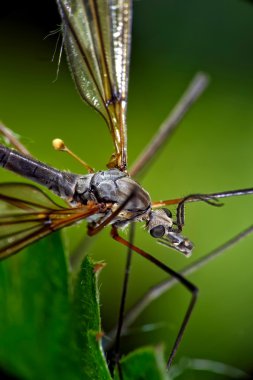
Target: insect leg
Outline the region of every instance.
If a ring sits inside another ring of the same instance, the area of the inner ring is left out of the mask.
[[[120,343],[121,333],[124,317],[125,304],[128,286],[129,280],[130,271],[132,255],[132,250],[131,246],[133,242],[134,236],[134,225],[132,222],[130,225],[130,232],[129,239],[131,244],[127,246],[128,250],[123,283],[122,293],[121,297],[119,314],[117,328],[116,333],[115,344],[114,357],[111,365],[110,365],[112,372],[116,364],[118,370],[120,380],[123,379],[122,371],[120,365],[119,361],[120,357]],[[127,204],[134,195],[136,190],[133,190],[123,203],[108,217],[101,223],[97,227],[88,226],[88,235],[92,236],[96,234],[113,220]]]
[[[88,234],[89,236],[93,236],[99,232],[106,226],[112,222],[113,220],[123,209],[134,195],[135,194],[135,190],[134,188],[130,194],[120,206],[114,211],[102,222],[96,226],[94,227],[91,225],[88,226]],[[108,204],[107,206],[106,204],[105,207],[109,208]]]
[[[169,368],[177,351],[181,341],[187,325],[189,321],[197,299],[198,292],[198,288],[189,281],[183,276],[179,273],[175,272],[175,271],[151,255],[132,244],[120,236],[119,235],[117,230],[113,225],[111,232],[111,236],[117,241],[125,246],[130,248],[137,253],[170,275],[182,284],[191,294],[191,299],[182,322],[171,352],[167,364],[167,368]]]
[[[11,129],[7,128],[4,124],[0,122],[0,134],[1,134],[5,137],[9,144],[10,144],[17,150],[21,153],[28,156],[32,156],[25,146],[20,142],[17,136]]]
[[[132,306],[130,310],[128,310],[124,317],[124,320],[122,328],[122,333],[127,333],[128,327],[131,326],[138,317],[154,300],[158,298],[167,291],[174,287],[179,282],[175,277],[164,280],[151,288]],[[187,276],[193,274],[213,260],[238,243],[249,235],[253,233],[253,225],[236,235],[201,258],[180,271],[180,275]],[[115,326],[110,332],[106,334],[110,339],[107,340],[107,344],[104,345],[105,349],[109,349],[115,340],[117,326]]]
[[[136,176],[148,168],[152,159],[157,152],[166,142],[192,105],[196,101],[206,88],[208,84],[209,80],[206,74],[201,73],[197,73],[189,85],[185,92],[169,115],[167,119],[163,122],[158,131],[144,150],[136,160],[130,170],[130,176]]]
[[[226,191],[216,193],[204,194],[197,194],[189,195],[185,197],[178,198],[161,201],[153,202],[152,204],[152,208],[157,208],[165,206],[178,204],[183,201],[186,202],[191,202],[207,200],[209,199],[212,200],[237,196],[253,195],[253,188],[244,188],[246,189],[241,189]]]
[[[131,263],[132,255],[132,251],[131,246],[128,246],[127,258],[126,262],[124,279],[120,307],[118,322],[118,324],[115,341],[115,353],[118,357],[119,356],[120,350],[120,340],[121,334],[124,318],[124,314],[126,297],[129,279]],[[130,226],[130,230],[129,239],[131,243],[133,243],[134,237],[134,226],[133,222]]]
[[[125,306],[129,282],[131,265],[132,261],[132,250],[130,246],[127,249],[127,255],[124,273],[123,285],[121,295],[120,301],[120,305],[117,325],[115,329],[115,336],[114,343],[113,358],[111,366],[112,372],[115,366],[117,366],[120,379],[123,379],[122,369],[120,363],[120,347],[122,332],[122,328],[124,321],[125,310]],[[133,223],[130,225],[129,236],[129,241],[133,244],[134,238],[135,225]]]

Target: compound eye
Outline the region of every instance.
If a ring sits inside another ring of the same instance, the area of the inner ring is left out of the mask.
[[[154,227],[149,231],[151,236],[155,238],[161,238],[165,233],[165,227],[162,225],[158,225]]]
[[[165,208],[163,208],[163,210],[169,218],[172,218],[172,213],[169,209]]]

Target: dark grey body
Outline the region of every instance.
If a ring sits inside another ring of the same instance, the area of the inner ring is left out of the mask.
[[[137,183],[126,174],[117,169],[112,169],[85,175],[74,174],[52,168],[43,163],[26,156],[4,146],[0,144],[0,166],[19,174],[46,187],[62,198],[66,200],[73,206],[80,204],[86,205],[88,201],[93,201],[97,203],[112,203],[112,212],[125,201],[132,194],[133,194],[126,206],[113,222],[119,226],[123,226],[134,220],[145,220],[151,208],[151,201],[148,193]]]
[[[147,192],[138,184],[126,174],[116,169],[109,169],[111,170],[97,172],[97,173],[79,176],[76,183],[75,194],[75,200],[85,204],[89,199],[99,203],[103,202],[106,203],[111,203],[122,204],[133,191],[136,193],[129,201],[126,207],[127,210],[145,212],[150,206],[150,198]]]
[[[177,228],[177,224],[173,222],[171,214],[165,209],[152,210],[149,194],[137,183],[125,173],[117,169],[113,169],[85,175],[80,175],[58,170],[50,167],[34,159],[19,153],[0,144],[0,166],[23,176],[46,187],[65,200],[73,207],[77,206],[81,204],[85,205],[90,201],[100,204],[107,204],[106,211],[101,212],[86,219],[90,223],[101,224],[111,214],[129,198],[129,200],[124,208],[119,212],[115,213],[116,217],[110,222],[116,227],[124,227],[134,221],[145,221],[147,230],[153,237],[158,239],[160,243],[177,250],[186,255],[190,255],[192,251],[193,247],[192,243],[181,235]],[[176,226],[174,230],[173,223]]]

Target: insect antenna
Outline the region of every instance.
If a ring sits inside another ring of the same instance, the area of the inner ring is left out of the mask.
[[[197,201],[201,201],[213,206],[218,207],[222,207],[224,203],[219,203],[219,200],[213,196],[210,196],[202,194],[192,194],[183,198],[178,204],[176,211],[176,220],[177,218],[176,224],[178,228],[178,232],[181,232],[183,227],[185,223],[185,203],[188,202]]]

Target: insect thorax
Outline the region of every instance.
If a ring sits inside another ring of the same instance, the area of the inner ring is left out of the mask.
[[[97,203],[112,203],[112,211],[116,210],[121,205],[129,198],[129,200],[124,208],[117,216],[114,221],[118,226],[127,224],[130,221],[144,220],[149,212],[151,207],[151,202],[149,194],[136,182],[126,174],[117,169],[112,169],[105,171],[100,171],[93,174],[89,174],[78,178],[75,191],[73,198],[74,202],[79,202],[86,205],[88,201],[93,201]]]

